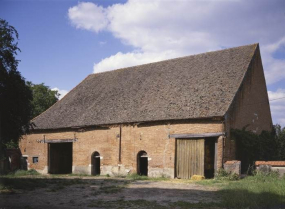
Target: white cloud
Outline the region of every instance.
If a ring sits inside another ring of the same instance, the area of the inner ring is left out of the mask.
[[[278,40],[270,44],[263,46],[261,52],[262,52],[263,64],[266,70],[265,73],[266,75],[266,79],[268,84],[272,84],[284,79],[285,79],[285,59],[277,59],[273,57],[273,55],[276,51],[282,47],[285,47],[285,36]]]
[[[109,32],[124,43],[134,47],[134,50],[124,54],[118,53],[102,60],[94,65],[94,73],[113,69],[155,61],[162,59],[192,54],[219,49],[226,47],[236,46],[253,43],[261,42],[262,49],[271,49],[266,52],[265,69],[268,82],[273,83],[284,78],[278,75],[283,69],[284,61],[277,60],[272,58],[272,53],[285,41],[277,42],[284,39],[284,12],[282,8],[282,1],[275,0],[271,1],[265,1],[261,0],[257,5],[255,1],[238,0],[234,1],[180,1],[176,2],[160,0],[148,1],[130,0],[123,4],[117,4],[104,8],[93,3],[87,2],[81,2],[76,6],[69,9],[68,14],[70,20],[75,27],[97,32],[104,30]],[[155,53],[156,57],[152,57]]]
[[[98,32],[106,28],[108,24],[108,20],[106,17],[106,12],[104,8],[95,4],[87,2],[88,3],[81,2],[75,7],[73,7],[68,10],[68,16],[72,23],[76,28],[91,30],[91,31]]]
[[[50,90],[57,91],[58,91],[59,95],[60,93],[59,100],[63,98],[69,91],[60,89],[56,87],[54,88],[53,88]]]
[[[274,122],[277,123],[281,124],[284,128],[285,124],[285,89],[281,89],[281,88],[276,91],[268,91],[268,94],[270,102],[270,106],[273,119]]]
[[[161,53],[143,53],[137,52],[125,53],[118,52],[117,54],[104,59],[98,63],[94,65],[94,72],[98,73],[101,72],[108,71],[121,68],[148,63],[154,62],[171,58],[179,55],[173,52],[169,51]]]

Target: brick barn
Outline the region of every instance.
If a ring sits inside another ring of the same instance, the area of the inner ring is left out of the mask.
[[[226,161],[236,159],[235,152],[235,141],[231,139],[230,128],[242,128],[246,126],[254,132],[259,133],[263,130],[271,130],[272,122],[263,68],[258,44],[249,45],[174,59],[90,75],[86,78],[63,98],[43,113],[32,120],[34,127],[29,134],[24,136],[20,143],[21,152],[28,161],[28,168],[37,170],[43,173],[85,173],[95,175],[126,175],[130,173],[136,173],[155,177],[163,175],[168,177],[189,178],[194,174],[204,175],[209,178],[213,177],[215,170],[221,168]]]

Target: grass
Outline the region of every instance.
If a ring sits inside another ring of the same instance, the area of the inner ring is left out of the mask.
[[[29,169],[31,170],[17,170],[14,172],[8,174],[7,176],[14,177],[29,176],[37,176],[41,175],[40,173],[33,169]]]
[[[219,187],[218,194],[221,198],[221,202],[219,204],[220,207],[225,208],[245,208],[249,209],[262,208],[285,208],[285,176],[282,178],[279,177],[278,173],[273,172],[268,174],[258,173],[253,176],[249,176],[243,179],[233,181],[227,178],[206,180],[197,182],[195,183],[200,185],[209,186],[214,186]]]
[[[142,180],[157,181],[166,181],[171,179],[164,176],[158,177],[153,177],[143,176],[136,174],[131,174],[129,175],[125,178],[132,180]]]
[[[260,173],[256,175],[248,177],[238,181],[228,182],[219,192],[222,198],[222,203],[221,201],[222,206],[230,208],[273,208],[271,207],[284,208],[285,206],[285,177],[281,178],[274,174],[266,175]]]

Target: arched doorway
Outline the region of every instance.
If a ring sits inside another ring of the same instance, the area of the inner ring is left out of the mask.
[[[92,154],[91,159],[91,175],[100,175],[100,156],[99,152],[96,151]]]
[[[140,151],[137,155],[137,173],[138,175],[142,175],[147,176],[148,174],[148,157],[146,152],[144,151]]]

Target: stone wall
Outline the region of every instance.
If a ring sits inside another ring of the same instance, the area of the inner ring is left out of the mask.
[[[73,173],[84,173],[91,174],[91,154],[96,151],[100,153],[101,158],[101,175],[125,175],[129,173],[136,173],[137,167],[137,155],[139,151],[143,150],[147,152],[148,156],[148,175],[156,177],[163,175],[174,178],[175,154],[175,138],[169,138],[169,134],[199,133],[224,132],[224,125],[220,121],[209,121],[176,122],[156,123],[137,125],[121,125],[121,161],[119,161],[120,126],[111,126],[107,128],[96,129],[96,128],[77,131],[63,131],[39,133],[35,133],[24,136],[20,143],[20,147],[23,154],[28,156],[29,169],[33,168],[43,173],[48,173],[48,150],[47,143],[39,143],[38,140],[65,139],[72,139],[76,137],[77,141],[73,143]],[[222,167],[223,139],[221,136],[218,140],[218,146],[217,167]],[[39,156],[39,162],[34,164],[32,161],[33,156]]]

